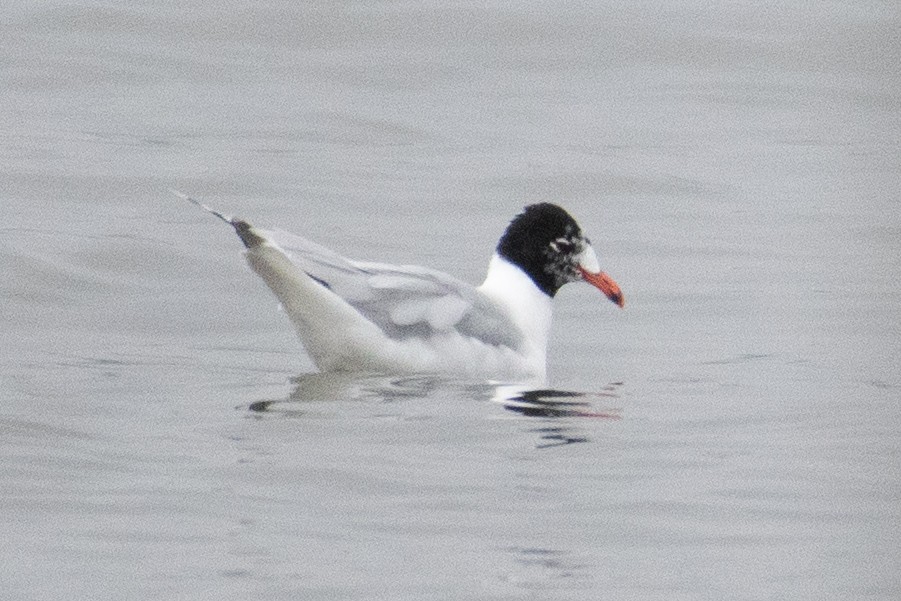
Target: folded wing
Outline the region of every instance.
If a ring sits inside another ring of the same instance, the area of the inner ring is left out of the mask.
[[[253,232],[282,251],[292,264],[320,285],[337,295],[391,338],[401,340],[412,337],[426,337],[456,333],[492,345],[519,349],[523,342],[520,332],[501,311],[475,288],[444,273],[422,267],[351,261],[324,247],[302,237],[279,230],[270,231],[253,228]]]

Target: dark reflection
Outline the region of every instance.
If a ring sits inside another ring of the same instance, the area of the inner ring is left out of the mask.
[[[523,588],[541,589],[547,586],[551,586],[560,580],[587,579],[589,565],[570,552],[542,547],[512,547],[505,550],[511,554],[518,571],[515,578]]]
[[[615,398],[615,394],[608,392],[589,393],[549,389],[530,389],[521,391],[510,391],[508,395],[500,398],[496,396],[495,400],[502,403],[507,409],[531,417],[566,417],[571,416],[584,417],[615,418],[619,417],[617,413],[611,410],[599,412],[592,409],[591,397],[600,397]]]
[[[499,384],[459,382],[445,376],[425,375],[337,374],[311,373],[292,378],[294,389],[286,399],[266,399],[250,403],[247,408],[251,414],[260,417],[266,414],[287,417],[299,417],[334,413],[334,403],[345,401],[372,401],[380,404],[427,399],[436,403],[449,403],[457,400],[490,401],[500,404],[509,412],[528,418],[525,422],[529,426],[526,431],[537,435],[540,441],[535,448],[548,448],[590,441],[583,428],[585,418],[620,419],[619,409],[609,408],[610,401],[618,398],[617,390],[621,383],[611,384],[596,392],[582,392],[531,387],[525,384]]]
[[[606,402],[618,397],[615,391],[622,383],[607,385],[604,390],[592,393],[549,389],[535,389],[519,386],[497,386],[492,400],[501,404],[509,411],[533,418],[544,418],[542,426],[529,430],[539,435],[541,442],[535,448],[547,448],[571,444],[588,442],[590,440],[578,426],[579,422],[572,420],[560,420],[560,418],[587,418],[618,419],[620,415],[618,410],[610,408],[595,408],[597,401]]]
[[[577,443],[582,443],[589,442],[588,436],[580,435],[571,427],[548,427],[546,428],[537,428],[529,431],[539,434],[540,440],[545,441],[536,445],[536,448],[547,448]]]

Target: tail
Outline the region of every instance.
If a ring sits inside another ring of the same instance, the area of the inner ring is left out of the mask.
[[[249,223],[243,220],[227,215],[176,189],[170,188],[170,192],[182,199],[187,201],[205,210],[233,227],[244,245],[249,249],[260,245],[265,242],[265,238],[255,231],[255,228]]]

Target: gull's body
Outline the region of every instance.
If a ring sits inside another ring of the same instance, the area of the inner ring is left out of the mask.
[[[304,238],[286,232],[263,230],[200,205],[232,225],[245,245],[247,262],[277,296],[311,358],[321,371],[359,371],[385,373],[441,373],[480,378],[545,380],[546,352],[552,312],[551,301],[558,288],[569,281],[587,280],[622,307],[622,296],[614,281],[600,271],[595,253],[569,214],[552,204],[530,205],[509,225],[490,262],[485,281],[477,288],[441,272],[422,267],[353,261]]]

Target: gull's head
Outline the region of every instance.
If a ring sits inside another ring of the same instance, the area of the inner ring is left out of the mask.
[[[497,254],[518,267],[529,276],[538,288],[552,298],[563,285],[571,282],[584,281],[596,287],[618,306],[624,307],[623,294],[614,280],[601,270],[597,255],[590,242],[583,234],[577,222],[562,208],[550,203],[541,203],[528,206],[512,220],[498,244]]]

